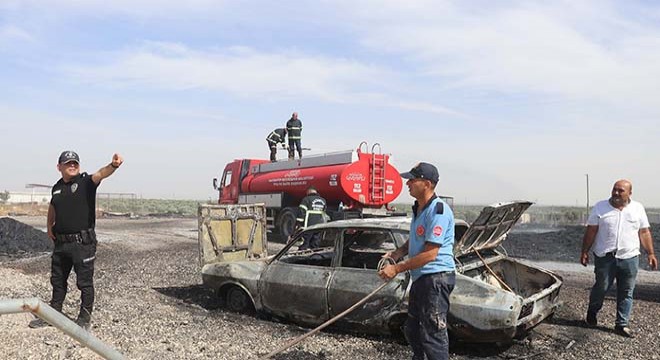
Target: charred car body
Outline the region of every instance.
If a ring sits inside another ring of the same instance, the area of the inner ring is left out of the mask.
[[[244,225],[243,233],[255,235],[259,217],[235,211],[232,216],[232,241],[223,243],[212,224],[211,210],[207,209],[206,220],[200,212],[200,252],[203,264],[202,273],[204,284],[218,290],[230,310],[243,311],[252,308],[261,313],[307,326],[319,325],[353,305],[382,283],[377,274],[377,267],[382,255],[404,244],[408,237],[410,218],[359,219],[337,221],[310,227],[304,231],[319,233],[322,243],[317,249],[297,250],[303,241],[300,233],[274,256],[267,256],[265,231],[259,231],[258,237],[237,236],[241,216],[256,221],[250,226]],[[554,313],[559,304],[558,294],[563,281],[555,273],[510,259],[499,246],[511,228],[531,203],[527,202],[511,202],[486,207],[471,225],[461,220],[456,221],[454,252],[457,266],[456,285],[451,295],[448,322],[450,333],[458,339],[477,342],[507,341],[524,333]],[[366,333],[397,333],[407,317],[408,292],[411,286],[410,275],[401,273],[365,304],[335,323],[335,327]]]

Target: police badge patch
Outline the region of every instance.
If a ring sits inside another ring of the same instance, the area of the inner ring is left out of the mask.
[[[74,193],[75,193],[78,187],[78,185],[79,184],[75,183],[73,184],[72,184],[71,188],[71,192]]]

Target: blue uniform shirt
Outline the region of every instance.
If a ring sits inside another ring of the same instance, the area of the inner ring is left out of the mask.
[[[454,216],[452,211],[446,203],[434,195],[422,210],[417,208],[417,202],[413,208],[413,216],[410,229],[408,253],[410,258],[415,256],[423,250],[426,242],[429,242],[440,245],[436,259],[419,268],[410,270],[413,282],[423,275],[455,270],[455,266],[453,253],[454,235]]]

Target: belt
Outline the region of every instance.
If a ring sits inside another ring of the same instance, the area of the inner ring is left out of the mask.
[[[93,228],[91,228],[86,230],[82,230],[76,233],[62,234],[56,234],[56,240],[61,243],[70,243],[75,242],[83,244],[86,244],[95,242],[96,238],[95,232]]]
[[[419,277],[428,276],[443,276],[448,275],[455,274],[455,271],[453,270],[449,271],[442,271],[433,273],[425,274]]]
[[[453,270],[449,271],[443,271],[431,274],[428,275],[442,275],[449,274],[453,274],[456,272]]]

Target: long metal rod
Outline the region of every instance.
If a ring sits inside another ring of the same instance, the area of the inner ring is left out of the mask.
[[[108,345],[104,343],[82,328],[65,316],[37,298],[30,298],[26,299],[22,299],[0,300],[0,314],[11,314],[29,312],[34,314],[61,330],[65,333],[104,358],[111,360],[125,360],[124,356]]]
[[[477,249],[473,247],[474,248],[472,248],[481,260],[484,265],[489,272],[497,279],[499,283],[505,287],[508,291],[515,294],[515,292],[497,275],[490,267],[482,256]]]
[[[273,356],[297,344],[308,337],[312,335],[317,333],[326,327],[330,325],[366,302],[370,298],[387,285],[391,280],[386,282],[385,282],[362,299],[352,306],[319,326],[303,335],[296,338],[263,357],[260,359],[269,359]]]

